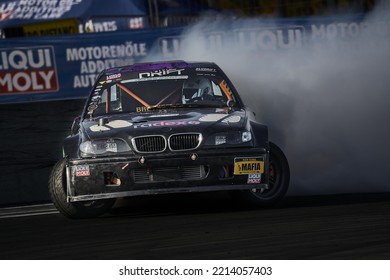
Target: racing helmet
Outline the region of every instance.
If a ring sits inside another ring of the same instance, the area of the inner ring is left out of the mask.
[[[189,102],[200,100],[209,100],[213,98],[212,87],[210,80],[204,77],[200,76],[194,76],[196,77],[191,77],[183,83],[182,94],[182,103],[185,104]]]

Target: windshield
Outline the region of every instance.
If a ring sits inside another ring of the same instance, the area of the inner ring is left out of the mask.
[[[91,96],[87,110],[89,115],[94,116],[116,113],[131,113],[135,112],[140,113],[158,109],[197,107],[212,107],[219,108],[227,106],[228,100],[236,101],[232,93],[225,80],[215,75],[210,76],[200,75],[169,75],[165,76],[133,78],[127,79],[123,76],[117,80],[98,83]]]

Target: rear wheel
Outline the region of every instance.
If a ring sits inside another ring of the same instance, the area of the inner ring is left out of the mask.
[[[290,174],[288,162],[284,154],[280,148],[274,144],[270,143],[269,171],[269,183],[268,188],[254,188],[250,190],[238,191],[233,193],[234,197],[240,199],[240,200],[250,204],[252,206],[270,206],[275,204],[281,200],[285,195],[288,189],[290,177]]]
[[[65,158],[56,163],[52,170],[49,181],[49,192],[52,200],[56,208],[65,216],[72,219],[91,218],[99,216],[107,212],[112,206],[115,202],[115,199],[96,200],[92,201],[84,202],[67,202],[66,180],[65,163]]]

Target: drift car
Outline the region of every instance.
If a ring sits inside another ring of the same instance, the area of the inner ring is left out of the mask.
[[[289,184],[289,167],[283,152],[274,144],[269,141],[267,126],[256,121],[254,113],[243,103],[236,90],[225,74],[216,64],[207,62],[188,63],[183,61],[137,64],[105,70],[99,75],[86,103],[83,113],[73,123],[70,135],[64,140],[63,149],[64,157],[54,166],[49,182],[49,191],[54,204],[61,213],[70,218],[85,218],[98,216],[109,210],[117,198],[134,196],[189,192],[230,191],[234,197],[259,206],[266,206],[274,204],[284,197]]]

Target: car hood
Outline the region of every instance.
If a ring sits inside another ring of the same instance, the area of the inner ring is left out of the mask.
[[[241,130],[245,128],[248,120],[244,110],[230,112],[220,109],[209,109],[200,109],[196,111],[178,110],[168,110],[152,112],[132,114],[119,114],[103,117],[83,120],[81,126],[84,137],[89,139],[124,138],[122,139],[146,135],[170,135],[175,133],[198,132],[206,134],[228,131]]]

